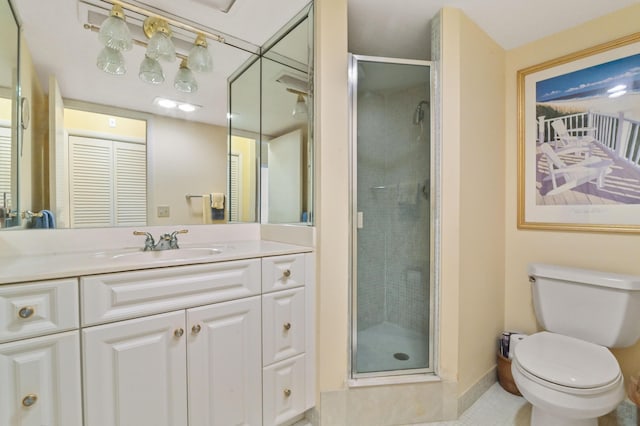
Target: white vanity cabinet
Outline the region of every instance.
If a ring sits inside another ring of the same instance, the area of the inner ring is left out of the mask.
[[[236,424],[259,425],[261,421],[261,367],[260,259],[102,275],[83,279],[83,300],[94,295],[105,300],[92,300],[93,305],[105,309],[85,313],[83,323],[105,318],[148,313],[179,306],[185,309],[82,328],[83,342],[85,393],[85,424],[116,425],[120,424],[166,426],[226,426]],[[254,294],[249,297],[197,306],[202,303],[236,297],[236,294]]]
[[[80,375],[80,352],[79,347],[77,279],[69,279],[0,286],[0,426],[82,426]]]
[[[76,278],[0,285],[0,426],[113,426],[117,425],[166,426],[290,425],[315,405],[314,286],[315,267],[313,253],[287,250],[289,254],[260,252],[240,259],[180,266],[154,267],[143,269],[93,274],[90,269]]]

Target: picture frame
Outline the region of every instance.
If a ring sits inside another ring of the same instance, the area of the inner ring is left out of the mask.
[[[517,73],[517,120],[518,160],[517,171],[518,193],[518,229],[635,233],[640,232],[640,32],[520,70]]]

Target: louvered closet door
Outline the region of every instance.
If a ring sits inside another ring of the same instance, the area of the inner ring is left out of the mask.
[[[146,207],[146,146],[141,144],[117,142],[114,142],[115,198],[115,217],[116,225],[121,226],[142,226],[146,225],[147,212]]]
[[[70,203],[71,227],[83,227],[110,226],[114,225],[113,205],[114,191],[113,184],[112,155],[113,142],[106,140],[69,136],[70,162]]]
[[[133,143],[73,136],[69,136],[70,160],[70,207],[72,227],[121,226],[146,226],[147,211],[146,204],[146,145]]]

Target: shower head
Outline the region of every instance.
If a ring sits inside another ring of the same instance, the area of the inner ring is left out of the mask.
[[[424,111],[423,107],[424,105],[428,105],[428,101],[422,100],[424,101],[420,101],[414,113],[413,120],[413,124],[415,125],[419,125],[424,119],[425,112]]]

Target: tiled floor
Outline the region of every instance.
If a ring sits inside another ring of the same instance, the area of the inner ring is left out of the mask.
[[[496,382],[456,421],[429,423],[413,426],[530,426],[531,405],[523,398],[506,392]],[[599,419],[598,426],[640,426],[637,407],[627,400],[620,405],[617,410]]]

